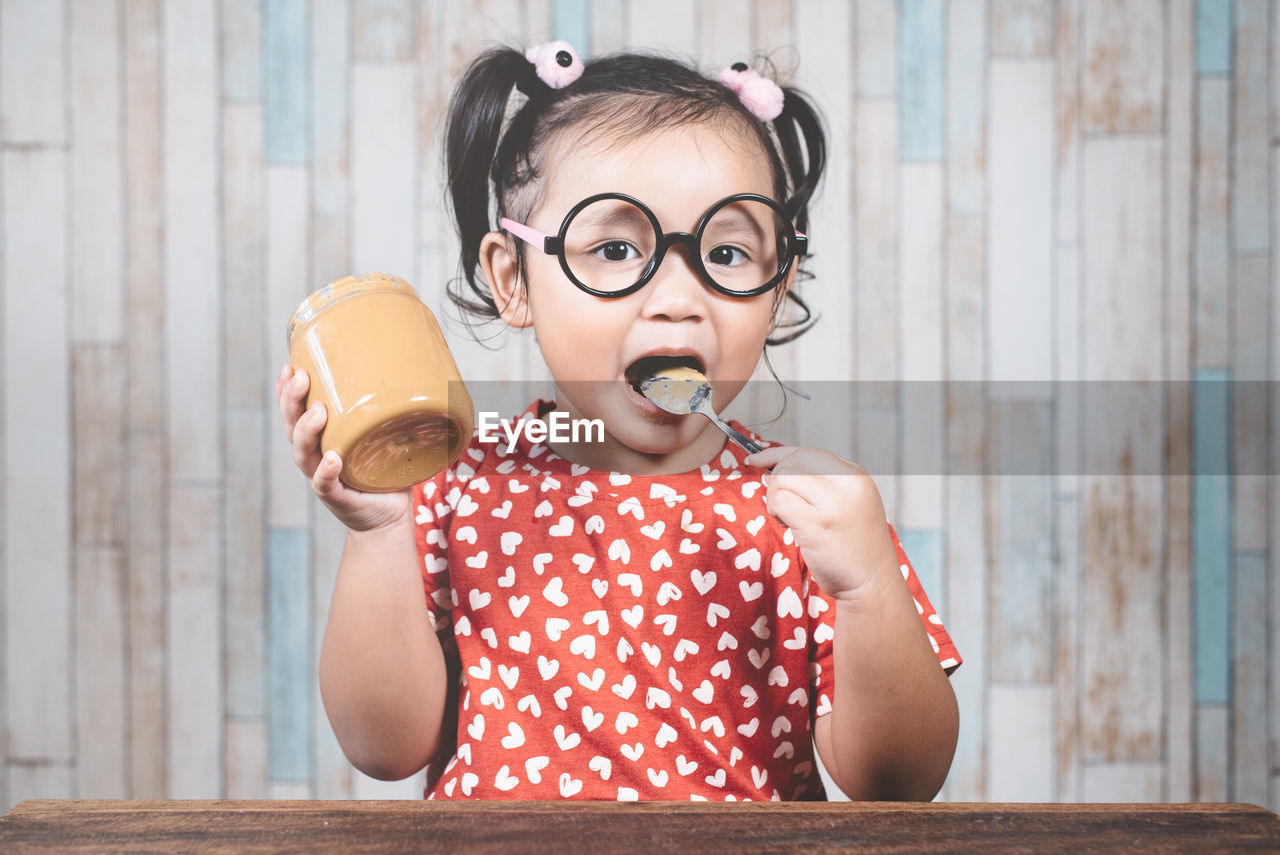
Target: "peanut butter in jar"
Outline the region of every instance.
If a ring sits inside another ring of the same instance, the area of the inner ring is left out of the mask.
[[[341,479],[352,488],[372,492],[390,492],[427,480],[455,461],[471,438],[474,426],[474,408],[434,316],[407,282],[389,274],[371,273],[337,280],[307,297],[290,318],[287,333],[292,366],[306,371],[311,379],[307,405],[318,399],[327,407],[327,422],[321,437],[322,452],[336,451],[343,460]]]

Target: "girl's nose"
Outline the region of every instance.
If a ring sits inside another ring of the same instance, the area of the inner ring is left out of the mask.
[[[696,250],[690,244],[674,245],[668,250],[653,277],[639,293],[645,295],[644,313],[647,318],[679,321],[702,318],[705,314],[707,290],[688,255]]]

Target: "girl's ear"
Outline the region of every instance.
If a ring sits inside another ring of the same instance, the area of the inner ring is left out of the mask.
[[[485,280],[488,284],[499,315],[507,325],[517,328],[528,327],[533,323],[527,300],[527,295],[518,272],[517,260],[510,239],[502,233],[490,231],[482,238],[479,249],[479,264]]]

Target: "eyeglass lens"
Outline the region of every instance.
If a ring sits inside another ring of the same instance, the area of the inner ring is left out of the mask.
[[[600,292],[626,291],[644,276],[658,247],[659,236],[644,210],[625,200],[610,198],[591,203],[574,216],[564,233],[564,258],[577,281]],[[716,284],[727,291],[746,293],[759,288],[777,276],[787,258],[788,222],[771,206],[757,200],[736,200],[717,210],[704,226],[697,251],[703,269]]]

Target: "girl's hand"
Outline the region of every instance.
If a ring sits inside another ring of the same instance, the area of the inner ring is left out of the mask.
[[[328,417],[323,403],[316,401],[305,412],[303,403],[310,387],[307,373],[286,364],[276,381],[276,393],[286,434],[292,444],[294,461],[309,481],[315,494],[346,527],[353,531],[366,531],[401,523],[411,510],[411,494],[409,490],[387,493],[368,493],[352,489],[338,479],[343,465],[338,453],[332,451],[322,455],[319,438]]]
[[[748,464],[773,470],[765,477],[767,510],[791,530],[813,577],[823,592],[837,599],[853,597],[863,586],[887,573],[898,574],[898,561],[878,489],[866,470],[831,453],[810,448],[776,446],[747,457]]]

